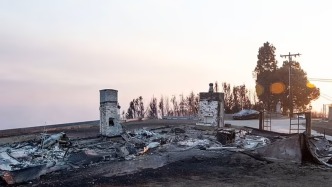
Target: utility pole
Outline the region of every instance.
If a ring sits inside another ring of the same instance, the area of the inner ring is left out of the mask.
[[[302,55],[298,53],[296,54],[291,54],[289,51],[289,54],[285,55],[280,55],[280,57],[285,58],[289,57],[288,58],[289,62],[289,97],[290,107],[289,105],[290,109],[290,117],[294,116],[293,115],[293,101],[291,87],[291,79],[292,63],[292,57],[296,57]]]

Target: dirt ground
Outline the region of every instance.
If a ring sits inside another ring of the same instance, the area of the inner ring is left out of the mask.
[[[332,136],[332,122],[330,121],[326,121],[315,119],[317,120],[312,120],[312,129],[320,133],[324,134],[324,131],[326,135],[328,135]]]
[[[261,161],[239,152],[224,151],[223,154],[210,158],[202,158],[194,156],[190,158],[172,163],[156,169],[146,169],[136,173],[119,176],[114,176],[108,177],[100,175],[100,171],[108,171],[110,166],[106,163],[100,163],[83,168],[66,171],[56,172],[43,176],[38,180],[14,186],[69,186],[73,187],[92,186],[102,187],[125,186],[293,186],[331,186],[332,182],[332,168],[312,163],[304,163],[300,164],[289,162],[276,162],[268,163],[265,161]],[[324,132],[328,135],[332,135],[332,123],[316,120],[314,120],[311,127],[318,132]],[[75,135],[79,135],[79,132],[74,132]]]

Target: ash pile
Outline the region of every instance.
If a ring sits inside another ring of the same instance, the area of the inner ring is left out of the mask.
[[[143,128],[130,131],[124,131],[121,135],[110,137],[100,136],[92,138],[70,140],[64,132],[52,135],[41,133],[39,140],[3,145],[0,148],[0,177],[8,184],[12,184],[25,182],[37,179],[42,175],[61,170],[66,170],[77,169],[100,163],[105,163],[124,162],[138,159],[145,156],[156,154],[166,154],[170,152],[181,152],[192,149],[206,150],[220,148],[224,146],[215,138],[215,129],[205,130],[198,129],[194,126],[184,126],[170,127],[166,126],[153,129],[149,129]]]
[[[207,149],[210,147],[222,147],[221,143],[217,141],[212,130],[203,131],[195,129],[192,127],[181,126],[183,127],[164,127],[156,129],[138,129],[131,131],[126,131],[120,135],[111,137],[99,136],[94,138],[78,139],[70,140],[64,132],[51,135],[42,133],[39,140],[3,145],[0,148],[0,177],[8,184],[12,184],[26,182],[40,177],[40,176],[54,171],[76,169],[99,163],[108,162],[117,162],[134,160],[138,157],[150,154],[162,154],[170,150],[175,151],[183,151],[191,149]]]
[[[329,166],[331,162],[332,151],[330,142],[321,137],[306,137],[302,134],[282,134],[246,128],[242,129],[202,127],[194,125],[187,125],[167,126],[168,125],[154,128],[143,128],[132,130],[125,130],[121,135],[110,137],[100,136],[92,138],[78,139],[70,140],[64,132],[51,135],[42,133],[39,140],[5,145],[0,147],[0,175],[3,181],[7,184],[14,184],[26,182],[37,179],[41,176],[52,172],[73,170],[88,167],[92,167],[99,164],[113,164],[113,171],[108,174],[109,176],[122,174],[139,171],[146,168],[157,168],[181,159],[179,155],[195,156],[200,155],[207,158],[209,155],[224,154],[227,152],[240,152],[251,156],[260,160],[265,160],[268,162],[281,161],[302,162],[304,158],[310,157],[317,162]],[[300,143],[302,139],[305,143]]]

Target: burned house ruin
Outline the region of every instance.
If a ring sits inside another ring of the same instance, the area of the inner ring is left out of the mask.
[[[119,113],[118,100],[118,92],[117,90],[109,89],[103,89],[105,90],[100,90],[100,106],[99,111],[100,109],[100,134],[104,136],[115,136],[120,135],[123,131],[122,125],[119,122],[120,117]]]
[[[199,121],[198,125],[205,125],[210,126],[223,127],[224,125],[224,93],[216,92],[214,92],[213,87],[213,83],[209,83],[209,91],[207,92],[202,92],[199,94],[200,98],[199,105],[199,114],[198,112]]]
[[[199,114],[199,123],[195,120],[188,121],[174,120],[144,120],[124,122],[124,129],[119,120],[118,91],[111,89],[100,90],[100,121],[81,122],[85,124],[69,124],[57,126],[39,127],[38,131],[27,130],[14,132],[12,137],[0,136],[0,185],[24,184],[28,182],[34,185],[43,183],[35,180],[51,181],[59,187],[70,180],[58,180],[55,176],[73,173],[72,179],[79,180],[86,178],[88,169],[90,179],[116,177],[159,168],[169,164],[185,161],[201,161],[205,159],[211,159],[226,160],[222,163],[228,164],[228,160],[235,161],[228,166],[233,167],[234,162],[238,162],[237,154],[242,154],[260,161],[260,165],[268,164],[274,162],[289,162],[300,163],[312,160],[316,163],[327,166],[332,168],[332,144],[324,137],[314,137],[309,134],[287,134],[267,131],[246,127],[224,127],[224,94],[213,91],[212,83],[208,92],[200,93]],[[53,172],[59,172],[45,179],[39,177],[43,175],[52,175]],[[16,141],[18,136],[21,141]],[[9,139],[7,143],[3,140]],[[206,126],[196,126],[201,124]]]

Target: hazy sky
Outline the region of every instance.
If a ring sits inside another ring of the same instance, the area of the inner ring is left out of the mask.
[[[313,0],[240,0],[228,1],[218,0],[214,1],[204,0],[171,1],[105,0],[78,1],[58,0],[49,1],[43,0],[0,0],[0,128],[10,128],[99,119],[99,90],[107,88],[119,90],[119,101],[123,111],[127,109],[130,100],[141,95],[147,104],[152,96],[187,94],[192,91],[196,93],[208,90],[208,82],[229,82],[233,85],[245,84],[253,90],[255,84],[252,73],[256,65],[258,50],[267,40],[276,47],[277,60],[280,66],[283,60],[278,56],[289,52],[304,54],[297,59],[310,78],[332,78],[329,62],[332,40],[331,17],[332,19],[331,1]],[[331,83],[314,82],[325,96],[332,95]],[[322,105],[332,102],[322,98],[313,104],[315,109],[320,110]]]

